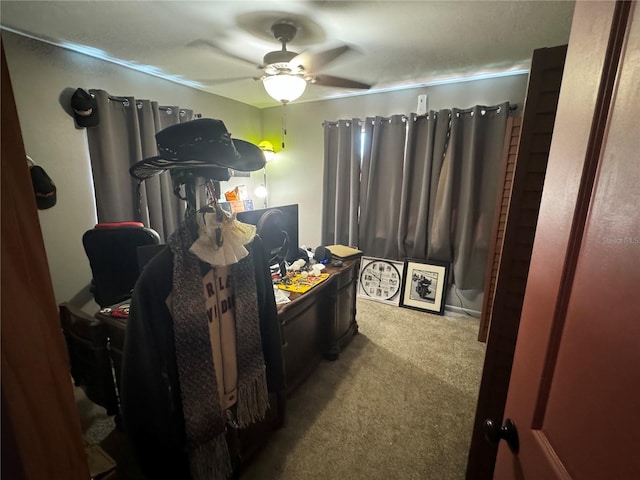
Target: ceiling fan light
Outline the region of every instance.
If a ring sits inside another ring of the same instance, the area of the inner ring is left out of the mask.
[[[274,99],[283,103],[287,103],[296,100],[304,93],[307,83],[303,77],[294,75],[284,74],[278,74],[280,75],[267,76],[263,78],[263,84],[268,94]]]

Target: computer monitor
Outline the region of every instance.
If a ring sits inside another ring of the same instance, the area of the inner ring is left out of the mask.
[[[280,210],[285,216],[283,227],[288,236],[288,252],[286,256],[286,260],[291,262],[299,257],[299,234],[298,229],[299,223],[298,208],[298,204],[270,207],[262,209],[238,212],[236,218],[241,222],[254,225],[257,225],[262,215],[271,210]]]

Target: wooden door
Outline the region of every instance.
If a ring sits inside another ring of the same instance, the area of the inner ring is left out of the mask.
[[[623,480],[640,478],[640,123],[638,119],[640,102],[640,10],[634,2],[577,2],[575,10],[557,115],[504,417],[512,419],[517,427],[520,446],[518,455],[511,452],[504,440],[500,443],[494,479],[592,479]]]
[[[480,326],[480,337],[488,332],[482,328],[490,320],[490,330],[479,393],[465,480],[491,479],[497,455],[497,445],[488,444],[484,438],[483,425],[485,418],[502,418],[504,411],[527,279],[557,109],[567,45],[534,50],[522,121],[515,123],[511,134],[505,141],[505,163],[501,183],[503,187],[498,195],[492,236],[494,240],[486,277],[483,310]]]
[[[90,477],[83,441],[79,415],[75,404],[66,353],[37,212],[35,197],[29,174],[24,147],[3,47],[0,41],[1,59],[1,228],[1,367],[1,478],[9,480],[85,480]]]

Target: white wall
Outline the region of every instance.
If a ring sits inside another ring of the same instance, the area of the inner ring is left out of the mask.
[[[5,50],[27,153],[53,177],[58,189],[58,204],[51,209],[39,212],[57,302],[68,301],[88,284],[92,274],[81,243],[82,234],[96,223],[86,131],[75,129],[73,120],[58,103],[59,94],[66,88],[99,88],[115,95],[130,95],[157,100],[162,104],[189,107],[207,117],[223,119],[233,136],[255,142],[268,138],[280,150],[282,118],[282,106],[260,110],[247,105],[176,84],[100,60],[6,32],[2,32]],[[294,103],[286,107],[286,145],[274,163],[268,164],[269,206],[298,203],[300,207],[300,243],[314,248],[320,244],[323,168],[323,121],[350,118],[415,112],[418,94],[428,94],[428,109],[459,107],[464,108],[479,104],[492,105],[507,101],[522,107],[526,91],[527,75],[490,79],[306,103]],[[223,184],[224,191],[238,184],[247,184],[250,195],[262,180],[262,171],[252,173],[251,178],[240,177]],[[483,297],[477,292],[466,292],[464,306],[479,311]],[[449,294],[448,303],[457,305],[457,298]],[[253,196],[256,208],[260,208],[263,202]]]
[[[508,101],[522,108],[526,91],[527,75],[517,75],[488,80],[480,80],[444,85],[417,88],[399,91],[304,103],[293,103],[286,106],[286,118],[287,134],[285,138],[285,149],[277,153],[277,160],[268,165],[268,181],[271,187],[270,206],[300,203],[300,242],[312,247],[320,245],[323,163],[323,121],[330,121],[379,115],[408,114],[416,111],[418,94],[428,94],[428,107],[435,110],[454,107],[465,108],[477,105],[493,105]],[[282,106],[262,110],[263,131],[266,139],[270,140],[278,150],[280,146],[282,118]]]
[[[3,31],[2,36],[26,150],[36,163],[43,167],[57,186],[57,205],[50,209],[38,211],[57,303],[68,301],[84,288],[91,280],[91,271],[81,243],[82,234],[96,224],[96,216],[88,149],[85,129],[75,129],[73,118],[64,111],[58,100],[60,93],[66,88],[103,89],[114,95],[125,95],[156,100],[165,105],[175,105],[191,108],[207,117],[223,119],[228,129],[234,136],[256,142],[260,141],[262,134],[260,110],[250,106],[183,86],[107,62]]]
[[[501,78],[463,82],[377,94],[373,94],[308,103],[294,103],[286,107],[286,118],[287,134],[285,138],[285,149],[277,153],[277,160],[269,164],[267,168],[271,195],[269,206],[296,203],[300,204],[300,243],[313,248],[320,245],[323,169],[323,121],[330,121],[379,115],[406,114],[416,111],[418,95],[428,94],[428,108],[435,110],[454,107],[467,108],[476,105],[494,105],[507,101],[518,106],[517,115],[521,113],[525,99],[528,75],[516,75]],[[263,129],[265,137],[271,141],[278,151],[280,147],[282,116],[282,106],[262,110]],[[451,291],[447,295],[447,304],[476,312],[481,311],[483,298],[482,291]]]

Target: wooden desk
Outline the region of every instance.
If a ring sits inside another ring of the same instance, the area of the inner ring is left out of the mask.
[[[325,272],[330,274],[329,278],[304,294],[290,293],[290,303],[278,305],[278,313],[283,339],[283,351],[287,388],[287,395],[294,391],[314,369],[322,359],[336,360],[340,352],[358,331],[356,320],[356,287],[360,260],[345,261],[342,267],[327,266]],[[95,317],[107,324],[110,341],[110,349],[116,375],[117,386],[119,387],[126,323],[126,319],[113,317],[98,312]]]
[[[322,359],[337,360],[340,351],[358,331],[356,319],[356,287],[360,260],[345,261],[342,267],[327,267],[325,271],[330,277],[304,294],[290,293],[290,303],[278,305],[278,314],[281,326],[283,339],[283,352],[287,385],[287,394],[291,393],[307,378]]]

